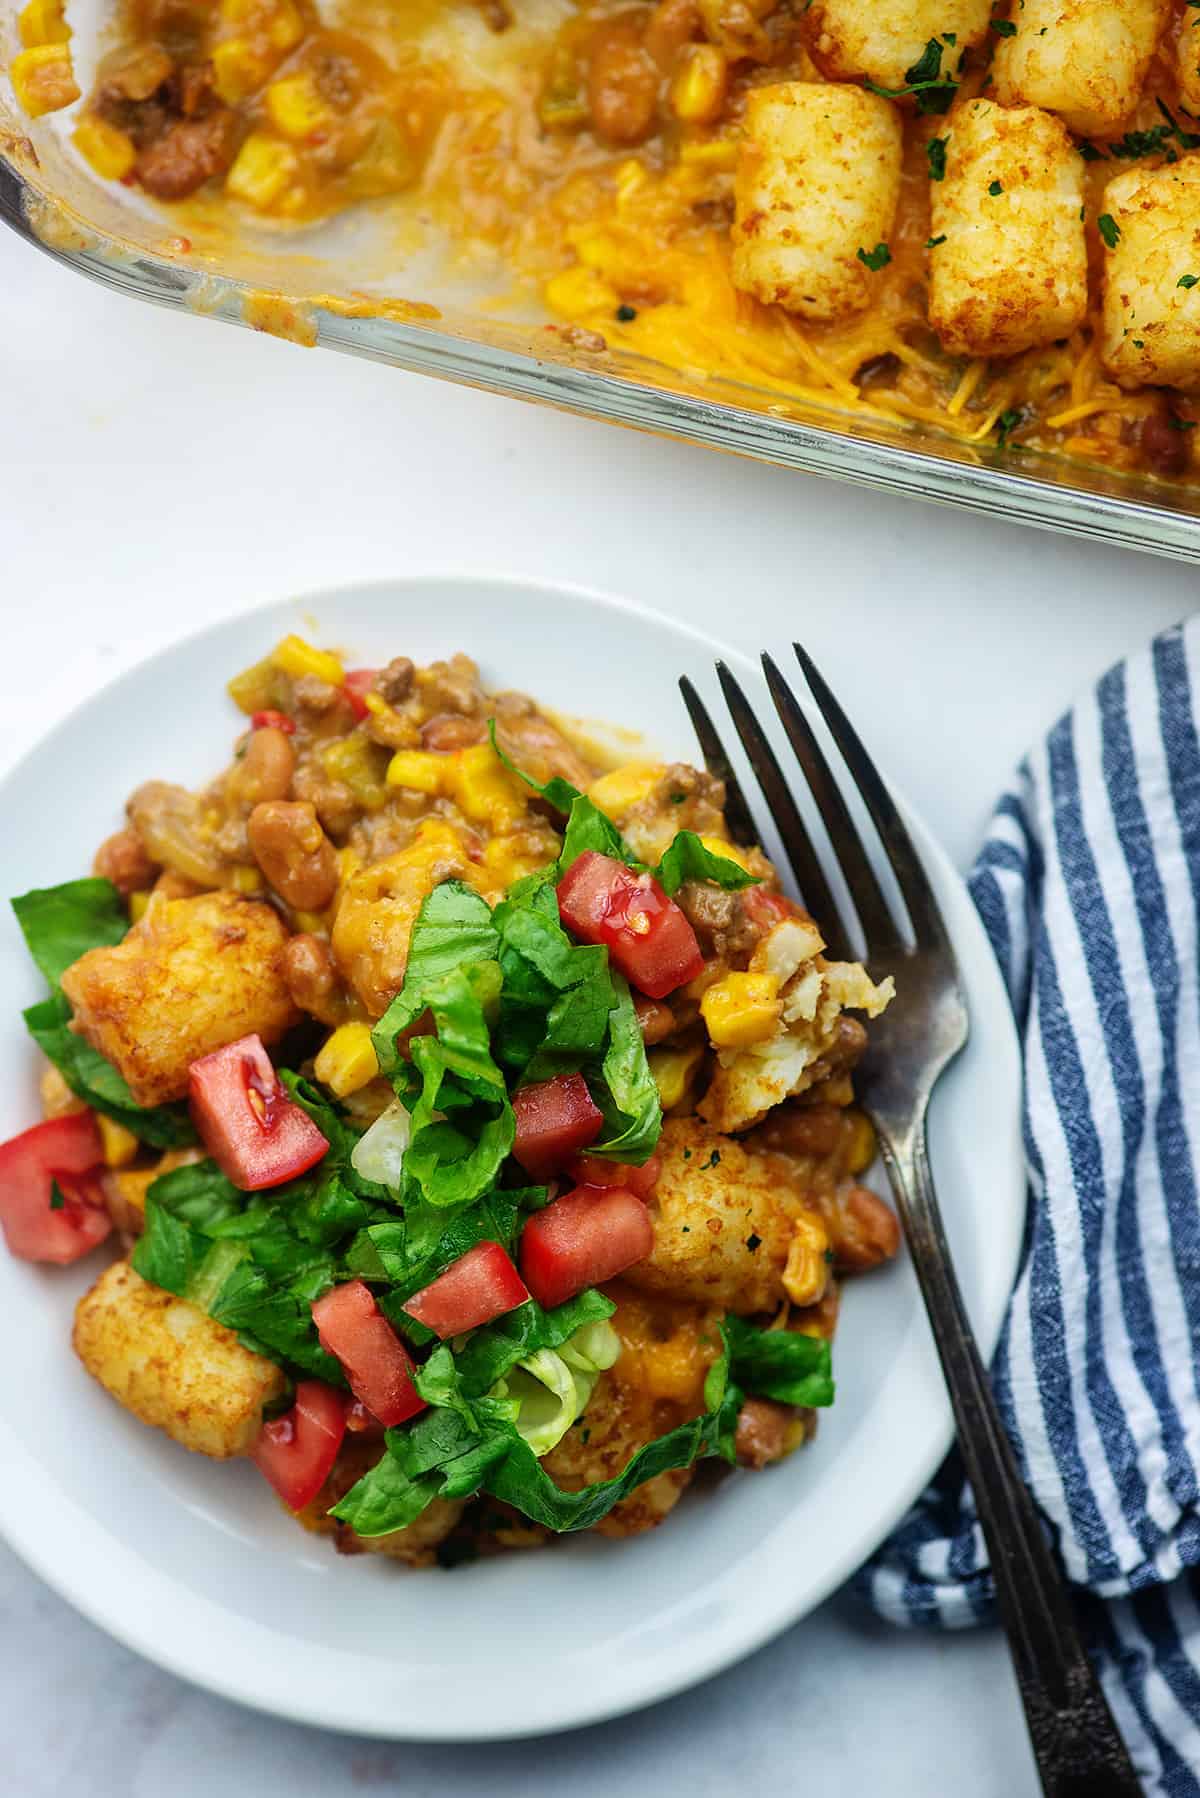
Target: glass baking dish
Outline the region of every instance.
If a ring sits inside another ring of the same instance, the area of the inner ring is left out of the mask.
[[[61,262],[118,292],[478,386],[771,462],[1188,560],[1200,560],[1200,491],[1023,448],[974,447],[925,427],[881,422],[726,379],[679,371],[604,344],[603,339],[549,322],[532,301],[515,299],[500,270],[455,266],[444,247],[398,231],[386,211],[371,203],[304,231],[240,225],[235,237],[215,219],[180,237],[171,217],[130,189],[97,181],[69,143],[73,109],[31,122],[18,113],[7,78],[0,74],[0,218]],[[111,0],[70,0],[74,64],[85,94],[91,81]],[[0,70],[19,49],[15,20],[20,0],[0,0]]]

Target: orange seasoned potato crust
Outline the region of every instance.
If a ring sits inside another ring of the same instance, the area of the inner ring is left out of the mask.
[[[786,1282],[806,1249],[814,1247],[820,1266],[811,1270],[813,1290],[794,1293],[797,1303],[816,1303],[824,1288],[824,1231],[816,1215],[805,1206],[802,1188],[788,1180],[788,1164],[774,1155],[755,1153],[736,1140],[718,1135],[693,1118],[673,1118],[666,1121],[659,1146],[661,1173],[649,1204],[655,1232],[654,1248],[646,1259],[627,1270],[624,1279],[629,1286],[748,1315],[773,1310],[789,1295]]]
[[[186,1448],[218,1459],[249,1453],[260,1430],[264,1405],[284,1392],[287,1382],[280,1367],[242,1347],[233,1333],[195,1307],[144,1280],[126,1261],[111,1265],[76,1306],[73,1347],[86,1368],[117,1401],[147,1424],[161,1429]]]
[[[283,954],[289,931],[269,905],[222,890],[179,899],[154,898],[142,919],[116,947],[91,950],[64,973],[62,984],[83,1035],[123,1074],[138,1105],[153,1106],[186,1095],[189,1063],[212,1050],[252,1032],[271,1045],[300,1019],[283,976]]]

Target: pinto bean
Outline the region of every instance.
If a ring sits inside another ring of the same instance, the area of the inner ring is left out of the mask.
[[[148,889],[153,883],[159,869],[149,856],[136,831],[131,828],[125,828],[106,839],[100,846],[94,860],[94,871],[97,876],[109,880],[126,897],[132,892]]]
[[[486,724],[482,719],[442,713],[431,718],[421,727],[420,736],[423,749],[438,752],[454,751],[483,742],[486,735]]]
[[[251,806],[267,800],[285,799],[290,789],[295,768],[295,754],[288,735],[275,727],[265,727],[252,732],[241,760],[231,771],[229,782],[233,797]]]
[[[265,878],[287,904],[298,910],[319,911],[332,899],[338,883],[338,861],[336,851],[324,832],[311,803],[270,800],[256,805],[248,820],[249,845]]]
[[[743,1405],[738,1417],[735,1436],[735,1446],[738,1463],[758,1470],[783,1458],[794,1435],[794,1412],[791,1407],[762,1398],[749,1398]]]
[[[848,1271],[865,1271],[895,1257],[900,1243],[900,1229],[896,1216],[885,1202],[865,1186],[853,1186],[836,1201],[828,1221],[836,1267]]]
[[[619,16],[602,24],[593,40],[588,73],[588,106],[593,125],[598,135],[611,144],[634,145],[650,134],[656,116],[660,73],[644,45],[641,29],[631,18]]]
[[[284,976],[293,1001],[300,1009],[325,1023],[335,1026],[342,1021],[342,988],[328,944],[319,937],[308,933],[299,933],[289,939],[284,952]]]

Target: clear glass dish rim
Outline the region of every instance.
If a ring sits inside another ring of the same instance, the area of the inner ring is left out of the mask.
[[[991,516],[1183,560],[1200,562],[1200,492],[1148,500],[1100,490],[1101,480],[1120,485],[1123,477],[1103,474],[1089,484],[1086,466],[1036,452],[1021,451],[1021,469],[956,459],[948,442],[944,451],[895,442],[642,381],[616,368],[599,369],[494,344],[470,333],[376,314],[354,317],[319,303],[221,276],[123,244],[81,221],[78,241],[48,242],[30,222],[38,204],[53,203],[4,152],[0,138],[0,220],[58,262],[121,294],[242,325],[256,323],[252,302],[275,297],[290,302],[309,329],[304,341],[434,376],[853,484],[965,508]]]

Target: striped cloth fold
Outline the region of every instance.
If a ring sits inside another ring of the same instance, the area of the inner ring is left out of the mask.
[[[1029,1484],[1059,1546],[1111,1704],[1148,1794],[1200,1798],[1200,1076],[1200,617],[1159,637],[1146,650],[1111,670],[1028,758],[999,802],[969,886],[1004,973],[1024,1048],[1024,1143],[1031,1204],[1020,1271],[992,1367],[994,1391]],[[993,1616],[993,1585],[969,1487],[953,1454],[911,1514],[857,1578],[855,1586],[880,1615],[903,1626],[965,1627]]]

